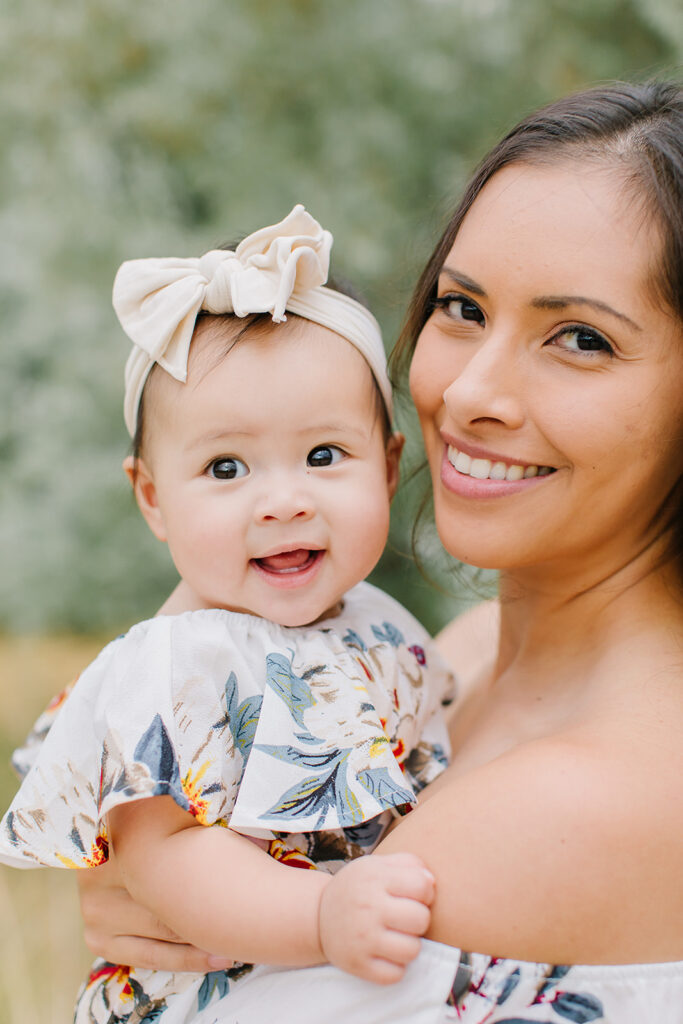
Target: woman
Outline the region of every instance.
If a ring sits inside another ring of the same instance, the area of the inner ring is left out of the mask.
[[[678,866],[683,843],[680,815],[683,619],[681,608],[681,466],[683,339],[683,96],[675,84],[606,87],[563,100],[527,119],[494,149],[475,175],[419,281],[396,359],[400,368],[410,363],[410,388],[420,418],[432,480],[437,528],[446,550],[467,563],[501,570],[498,642],[491,617],[452,625],[442,633],[442,645],[457,667],[463,658],[480,662],[452,720],[452,766],[384,842],[383,851],[409,850],[421,856],[438,879],[429,938],[478,954],[462,957],[445,1020],[678,1022],[683,996],[682,896]],[[116,887],[115,869],[83,878],[83,907],[92,949],[120,962],[206,969],[205,955],[172,940]],[[186,596],[178,592],[165,611],[185,607]],[[100,935],[100,919],[112,930]]]

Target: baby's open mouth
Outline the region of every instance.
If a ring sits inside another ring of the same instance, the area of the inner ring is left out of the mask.
[[[323,556],[323,551],[303,548],[285,551],[260,558],[256,558],[252,560],[263,571],[279,575],[286,575],[304,571],[313,565]]]

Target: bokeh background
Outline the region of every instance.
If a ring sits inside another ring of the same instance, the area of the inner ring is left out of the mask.
[[[503,130],[540,103],[605,79],[679,75],[683,48],[683,10],[679,0],[192,0],[143,0],[4,0],[0,15],[0,539],[0,800],[4,809],[14,788],[8,756],[46,700],[89,660],[102,642],[155,609],[176,580],[165,551],[152,539],[135,510],[119,466],[129,443],[121,420],[122,368],[129,348],[110,307],[113,274],[122,259],[144,255],[197,255],[223,241],[280,219],[300,200],[335,235],[334,268],[362,290],[382,323],[389,348],[397,333],[412,285],[467,174]],[[0,871],[0,1024],[57,1024],[70,1019],[70,1005],[85,962],[71,878],[58,872],[10,872]],[[425,479],[418,476],[398,499],[391,548],[374,577],[436,629],[473,594],[450,565],[436,566],[437,591],[410,564],[408,535]],[[437,545],[427,531],[423,539],[426,562],[437,564]],[[416,429],[405,409],[401,426],[414,438]]]

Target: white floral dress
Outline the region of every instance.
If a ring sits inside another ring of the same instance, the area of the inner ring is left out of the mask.
[[[420,789],[438,775],[447,764],[449,746],[441,708],[454,697],[454,679],[417,621],[391,598],[364,582],[346,594],[340,615],[309,627],[289,628],[253,616],[216,609],[160,617],[140,623],[106,647],[80,677],[68,696],[39,723],[33,741],[17,762],[35,761],[0,826],[0,861],[16,866],[95,867],[107,858],[106,814],[116,805],[146,797],[169,795],[204,826],[224,826],[268,840],[271,855],[295,866],[333,871],[350,859],[375,848],[393,815],[410,811]],[[138,970],[97,961],[81,993],[76,1013],[77,1024],[114,1024],[144,1020],[180,1024],[221,1003],[251,972],[250,964],[202,976]]]

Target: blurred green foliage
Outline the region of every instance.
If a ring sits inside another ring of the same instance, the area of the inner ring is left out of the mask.
[[[141,255],[194,254],[284,216],[300,200],[336,235],[334,266],[363,289],[384,326],[389,344],[397,332],[411,285],[467,173],[502,130],[540,103],[603,79],[672,72],[683,53],[683,11],[678,0],[197,0],[71,0],[5,0],[0,17],[0,296],[2,369],[0,376],[0,626],[11,630],[111,628],[150,614],[175,580],[166,553],[148,534],[132,505],[119,465],[128,445],[120,414],[122,366],[129,347],[110,310],[111,281],[120,260]],[[402,555],[390,552],[378,572],[377,579],[435,626],[448,615],[453,603],[434,596]],[[404,550],[415,503],[399,497],[395,545]],[[428,538],[428,560],[438,547]]]

